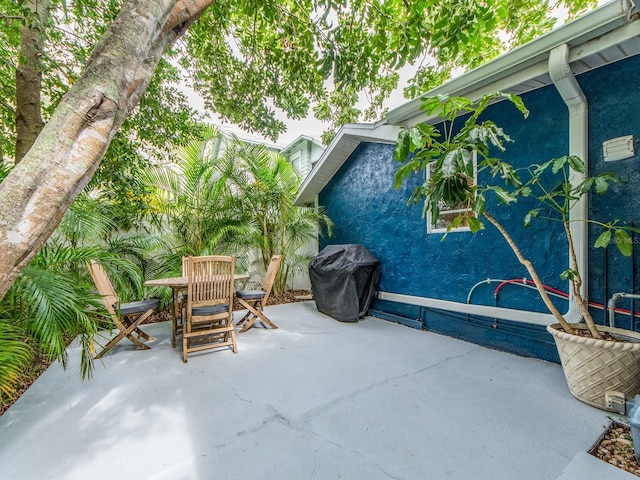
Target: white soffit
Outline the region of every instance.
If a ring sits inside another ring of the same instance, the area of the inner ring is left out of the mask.
[[[342,127],[325,150],[310,173],[302,183],[295,201],[295,205],[303,205],[315,202],[315,197],[327,184],[361,142],[369,142],[395,144],[400,128],[396,126],[380,124],[347,124]]]

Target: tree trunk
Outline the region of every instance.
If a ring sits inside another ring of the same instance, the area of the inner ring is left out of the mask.
[[[15,163],[19,162],[31,147],[44,125],[41,113],[41,100],[42,66],[41,62],[43,42],[43,31],[49,18],[50,8],[50,0],[27,0],[26,5],[32,16],[30,24],[22,27],[21,32],[21,43],[18,64],[16,71],[16,142]]]
[[[25,267],[54,231],[68,207],[86,185],[98,166],[113,137],[127,116],[137,104],[148,85],[165,50],[212,4],[215,0],[125,0],[120,12],[95,48],[82,75],[63,98],[29,151],[0,185],[0,299],[4,296],[21,270]]]

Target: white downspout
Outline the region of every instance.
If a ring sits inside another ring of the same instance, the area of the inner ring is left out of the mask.
[[[569,66],[569,48],[567,44],[562,44],[550,51],[549,60],[549,73],[553,82],[569,110],[569,155],[573,155],[582,159],[588,169],[588,109],[587,100]],[[581,294],[587,300],[588,286],[588,273],[587,230],[588,206],[587,197],[583,196],[570,213],[570,228],[574,243],[578,266],[582,280]],[[569,308],[564,317],[570,322],[577,322],[583,319],[570,286]],[[583,181],[586,175],[575,172],[571,172],[570,182],[575,185]]]

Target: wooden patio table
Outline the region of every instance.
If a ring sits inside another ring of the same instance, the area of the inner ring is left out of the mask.
[[[182,277],[173,277],[154,279],[146,281],[143,285],[150,287],[170,287],[173,291],[173,303],[172,326],[172,347],[176,348],[176,336],[181,333],[182,326],[179,310],[179,294],[186,291],[188,286],[188,277],[184,276]],[[246,273],[236,273],[234,276],[234,281],[247,280],[251,277]]]

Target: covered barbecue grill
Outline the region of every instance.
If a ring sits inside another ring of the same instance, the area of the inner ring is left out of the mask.
[[[317,308],[321,312],[343,322],[355,322],[364,317],[376,293],[380,276],[380,263],[363,245],[353,244],[345,245],[331,245],[324,248],[309,264],[309,274],[313,293]]]

